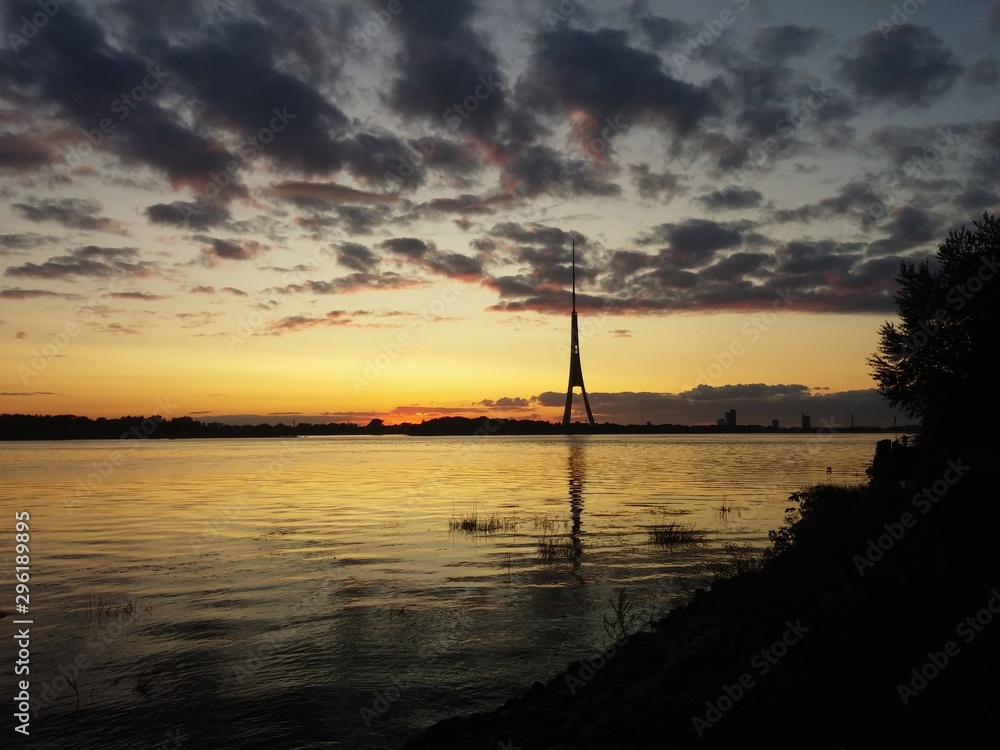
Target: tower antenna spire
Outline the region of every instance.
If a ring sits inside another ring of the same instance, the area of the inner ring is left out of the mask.
[[[563,427],[568,429],[571,423],[572,399],[574,387],[579,386],[581,390],[589,422],[591,429],[596,426],[585,387],[582,372],[579,350],[578,317],[575,305],[575,236],[572,240],[572,299],[571,322],[571,353],[569,379],[566,401],[563,419]]]

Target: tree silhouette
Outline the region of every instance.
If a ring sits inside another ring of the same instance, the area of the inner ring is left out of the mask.
[[[992,362],[1000,325],[1000,301],[997,256],[1000,252],[1000,220],[985,213],[982,222],[973,222],[975,229],[952,230],[932,260],[916,264],[902,261],[897,278],[900,288],[896,295],[899,323],[887,322],[882,325],[877,353],[868,359],[880,392],[893,407],[905,408],[909,417],[921,419],[923,444],[953,448],[980,444],[985,434],[996,376]]]

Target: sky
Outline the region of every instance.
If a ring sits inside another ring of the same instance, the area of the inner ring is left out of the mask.
[[[894,317],[899,262],[926,260],[949,233],[1000,207],[1000,2],[687,2],[332,0],[34,0],[2,3],[0,31],[0,413],[191,416],[200,420],[416,422],[448,414],[560,420],[568,382],[573,245],[583,374],[597,422],[711,424],[734,408],[740,424],[798,424],[804,412],[815,425],[891,424],[895,415],[878,393],[867,360],[877,351],[879,326]],[[585,419],[578,389],[573,414]]]

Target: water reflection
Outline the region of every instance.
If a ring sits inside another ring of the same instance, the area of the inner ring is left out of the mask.
[[[584,443],[574,441],[569,444],[568,467],[568,479],[571,515],[571,530],[570,534],[571,548],[571,556],[574,575],[580,583],[585,583],[579,571],[583,549],[581,538],[582,524],[582,513],[584,505],[583,495],[585,476],[585,470]]]

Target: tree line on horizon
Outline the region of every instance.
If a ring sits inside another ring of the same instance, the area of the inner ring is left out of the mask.
[[[644,424],[622,424],[605,422],[592,429],[584,423],[573,424],[568,431],[561,423],[526,419],[493,419],[483,416],[473,418],[456,416],[442,417],[415,423],[388,425],[378,418],[365,425],[358,423],[316,423],[236,425],[219,422],[202,422],[186,416],[167,419],[158,415],[125,416],[114,418],[56,415],[0,414],[0,441],[111,439],[176,439],[199,438],[284,437],[349,435],[401,435],[420,436],[443,435],[520,435],[601,434],[713,433],[804,432],[800,427],[773,427],[769,425],[738,425],[734,427],[720,427],[716,425]],[[892,428],[872,427],[840,428],[818,427],[805,431],[814,433],[851,432],[884,432]],[[916,427],[908,426],[903,429],[914,431]]]

